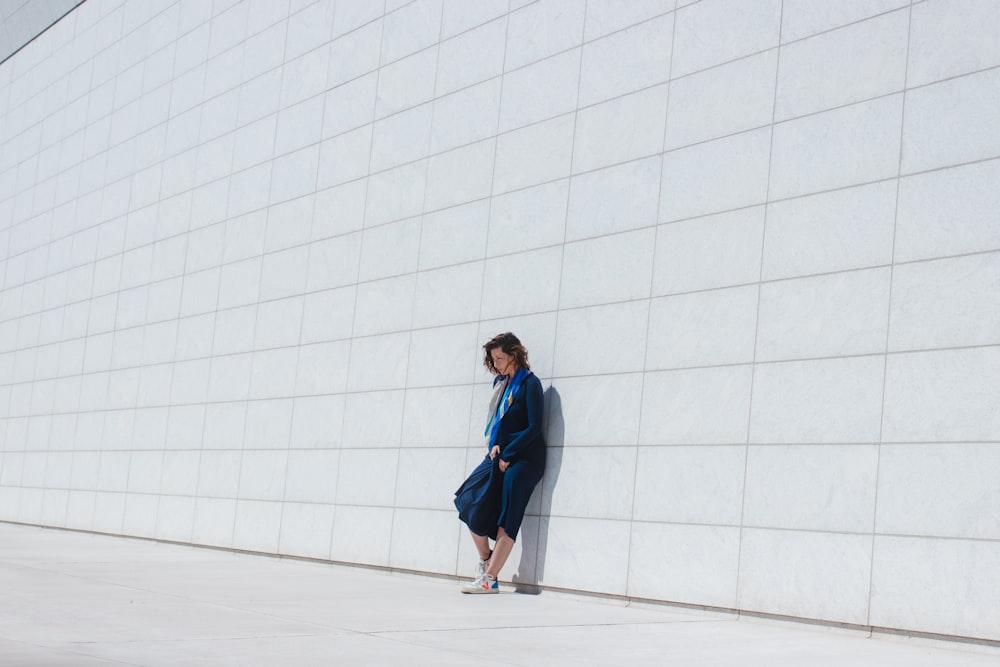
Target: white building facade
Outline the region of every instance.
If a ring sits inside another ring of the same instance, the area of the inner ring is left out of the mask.
[[[86,0],[0,65],[0,520],[450,575],[470,573],[476,556],[452,506],[452,492],[480,458],[489,386],[479,346],[497,332],[517,332],[547,392],[548,471],[533,500],[505,578],[531,585],[879,628],[1000,641],[1000,3],[990,0],[538,0]]]

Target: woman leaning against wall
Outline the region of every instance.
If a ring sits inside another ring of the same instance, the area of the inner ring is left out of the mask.
[[[541,382],[530,370],[527,350],[512,332],[496,335],[484,345],[484,365],[494,376],[494,392],[488,411],[484,435],[486,439],[486,456],[457,491],[455,502],[461,520],[468,526],[479,555],[476,580],[462,588],[463,593],[481,594],[498,592],[497,578],[512,550],[529,500],[545,469],[545,445],[542,428],[544,401]],[[490,549],[490,539],[496,542]]]

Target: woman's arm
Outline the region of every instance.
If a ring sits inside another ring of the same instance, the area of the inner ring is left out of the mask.
[[[501,460],[511,462],[523,454],[536,438],[541,435],[544,412],[544,400],[541,382],[536,376],[532,375],[526,379],[523,387],[526,403],[528,423],[526,428],[518,432],[512,434],[512,439],[502,447]]]

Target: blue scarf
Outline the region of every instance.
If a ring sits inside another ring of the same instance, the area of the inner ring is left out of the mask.
[[[526,369],[519,369],[509,382],[499,403],[495,414],[491,415],[484,432],[484,436],[489,435],[489,449],[491,450],[495,444],[501,420],[507,410],[512,404],[515,396],[518,390],[524,381],[532,372]],[[499,382],[505,379],[508,376],[498,376],[494,381],[494,386]]]

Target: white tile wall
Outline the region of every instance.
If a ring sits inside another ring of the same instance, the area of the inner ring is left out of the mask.
[[[783,120],[899,91],[903,89],[906,63],[909,10],[904,8],[899,10],[783,46],[775,102],[775,120]]]
[[[442,43],[438,66],[436,90],[439,96],[500,75],[503,70],[507,18],[500,18],[463,33]]]
[[[780,123],[775,125],[772,148],[769,193],[772,198],[779,199],[865,183],[898,175],[903,101],[903,95],[891,95]]]
[[[569,179],[555,181],[494,197],[487,208],[489,213],[486,252],[487,256],[492,257],[560,244],[567,235],[567,203]]]
[[[454,510],[439,511],[400,508],[393,512],[392,536],[389,559],[389,566],[412,570],[429,571],[449,571],[454,569],[459,536],[454,529]],[[517,563],[517,554],[512,554],[511,563]]]
[[[976,348],[930,351],[889,356],[886,369],[883,423],[883,442],[961,442],[966,441],[997,442],[1000,438],[1000,423],[997,419],[1000,402],[995,381],[1000,368],[1000,349],[994,346]]]
[[[996,512],[1000,491],[981,478],[990,476],[994,468],[992,462],[1000,453],[995,444],[967,443],[885,445],[882,450],[879,463],[879,498],[875,525],[880,532],[901,535],[949,536],[976,539],[996,539],[1000,531]]]
[[[896,209],[896,188],[893,182],[882,182],[771,203],[767,208],[767,224],[765,232],[762,279],[769,280],[891,264],[895,245],[896,258],[901,258],[904,236],[903,208]]]
[[[903,149],[901,171],[906,174],[992,158],[1000,151],[1000,139],[992,132],[982,133],[982,129],[995,125],[995,109],[1000,97],[1000,70],[990,69],[982,72],[951,79],[916,89],[908,96],[906,117],[903,129]],[[942,113],[948,113],[949,123],[938,122]]]
[[[950,259],[902,265],[895,270],[889,344],[890,350],[906,350],[995,344],[1000,343],[1000,309],[995,308],[1000,287],[1000,253],[994,252]]]
[[[641,373],[630,373],[593,377],[562,378],[551,390],[558,393],[558,415],[550,416],[548,433],[550,446],[631,445],[636,443],[638,435],[643,378]],[[598,411],[591,409],[594,404],[603,405],[605,409]],[[559,417],[558,424],[553,423],[555,416]]]
[[[752,362],[754,358],[754,338],[757,325],[758,291],[757,286],[745,286],[656,298],[651,301],[649,328],[653,333],[647,343],[646,369],[664,369]]]
[[[585,589],[599,592],[624,591],[627,578],[626,566],[629,540],[629,522],[622,521],[553,517],[542,517],[540,530],[546,545],[544,574],[540,578],[539,584],[561,588],[580,589],[579,578],[586,580]],[[600,549],[592,548],[597,544],[603,545]]]
[[[572,189],[569,193],[568,214],[562,209],[558,227],[561,231],[565,219],[565,238],[569,241],[656,225],[661,161],[657,156],[622,164],[575,177],[572,181]],[[530,219],[534,226],[538,224],[533,215]]]
[[[342,505],[336,505],[331,542],[330,558],[335,561],[387,566],[388,562],[393,512],[392,508]]]
[[[457,486],[455,479],[460,478],[465,471],[466,457],[465,448],[436,448],[422,447],[401,451],[400,458],[395,503],[400,507],[441,510],[447,512],[453,512],[453,492]]]
[[[741,59],[701,72],[671,81],[666,133],[666,149],[672,149],[771,124],[773,115],[775,76],[778,54],[775,49]]]
[[[987,0],[784,0],[457,2],[118,2],[90,0],[0,66],[0,519],[462,576],[470,574],[475,552],[452,510],[453,491],[482,456],[484,412],[491,392],[480,345],[499,331],[518,332],[545,387],[548,471],[531,502],[506,576],[528,584],[998,641],[996,452],[1000,436],[1000,239],[997,5]]]
[[[644,301],[632,301],[623,303],[560,311],[556,335],[560,343],[556,348],[553,374],[557,376],[586,375],[637,371],[642,370],[647,329],[648,303]]]
[[[657,253],[654,259],[653,296],[674,294],[757,282],[760,278],[765,211],[762,206],[745,209],[660,226],[657,231]]]
[[[567,114],[550,120],[502,134],[497,137],[495,163],[493,169],[493,193],[500,193],[522,188],[568,176],[573,149],[574,118]]]
[[[1000,161],[995,159],[963,166],[900,179],[895,252],[899,260],[908,261],[1000,249],[1000,227],[996,223],[996,212],[1000,206],[1000,194],[993,185],[1000,174]]]
[[[651,523],[634,521],[632,527],[629,565],[628,594],[640,598],[673,601],[688,601],[692,603],[725,608],[735,608],[737,596],[740,531],[734,527],[689,525],[674,523]]]
[[[543,501],[547,513],[564,517],[598,518],[605,519],[629,519],[633,505],[632,493],[622,491],[633,486],[637,468],[635,447],[564,447],[553,449],[548,457],[547,465],[559,474],[549,474],[541,488]]]
[[[750,5],[733,0],[710,0],[706,2],[694,3],[678,9],[676,22],[673,75],[678,76],[701,70],[777,46],[781,22],[781,1],[768,0]]]
[[[325,559],[329,558],[335,508],[331,505],[287,502],[283,503],[278,549],[278,553]]]
[[[580,75],[579,105],[585,106],[661,83],[668,79],[670,67],[671,41],[674,13],[669,13],[589,42],[584,46]],[[628,71],[630,76],[624,77],[619,74],[623,71]]]
[[[578,45],[582,37],[585,18],[585,7],[572,0],[549,0],[545,2],[531,4],[519,11],[513,12],[509,20],[505,66],[506,70],[516,69]],[[545,25],[545,32],[541,33],[536,28],[540,25]]]
[[[991,594],[997,587],[998,553],[995,540],[959,540],[912,537],[878,536],[876,540],[872,569],[871,623],[885,627],[902,627],[966,637],[992,636],[991,628],[1000,616],[996,597]]]
[[[743,524],[760,527],[864,533],[871,530],[875,506],[876,474],[882,472],[877,447],[873,445],[782,445],[750,447],[747,454],[746,481],[743,510]]]
[[[771,128],[767,127],[671,151],[664,154],[660,201],[660,222],[667,222],[761,204],[766,201],[768,185]]]
[[[442,15],[442,37],[449,37],[463,31],[481,24],[504,14],[508,8],[508,3],[503,0],[489,0],[479,3],[466,3],[459,0],[445,0]]]
[[[555,117],[575,110],[577,101],[582,48],[576,48],[504,74],[502,97],[500,108],[500,131],[504,132]]]
[[[913,11],[909,55],[909,70],[908,75],[911,85],[921,85],[951,77],[1000,65],[1000,49],[989,27],[996,24],[999,15],[995,4],[982,0],[966,3],[948,0],[914,7]]]
[[[757,327],[756,358],[762,362],[797,358],[841,356],[882,352],[885,345],[890,286],[890,270],[883,268],[847,272],[768,283],[761,287]]]
[[[752,369],[748,364],[647,373],[643,390],[639,441],[643,444],[733,444],[746,442],[751,394]]]
[[[808,618],[819,618],[848,623],[863,624],[867,621],[869,580],[872,569],[872,535],[848,533],[772,530],[749,528],[742,532],[740,556],[738,607],[749,610]]]
[[[649,296],[654,248],[655,230],[651,228],[572,243],[567,243],[564,250],[559,305],[564,308],[568,308],[645,298]],[[621,264],[621,257],[630,257],[631,261],[626,267]]]
[[[883,374],[885,362],[881,355],[873,355],[765,364],[757,367],[754,375],[753,398],[750,419],[750,441],[757,443],[854,443],[878,442],[883,392]]]
[[[497,77],[444,96],[435,100],[431,131],[430,153],[437,153],[490,137],[496,132],[496,124],[495,110],[499,107],[499,98],[501,91],[501,79]]]
[[[744,446],[680,446],[640,447],[636,466],[633,516],[634,520],[661,523],[739,525],[744,473],[746,466]]]
[[[459,387],[438,387],[411,389],[406,392],[402,427],[401,444],[408,447],[426,447],[434,445],[455,446],[466,446],[469,427],[468,418],[465,413],[456,414],[457,407],[468,405],[472,399],[472,389],[466,386]]]
[[[860,2],[830,3],[817,0],[784,0],[782,7],[782,39],[786,42],[796,40],[853,23],[883,13],[891,11],[907,4],[905,0],[864,0]]]

